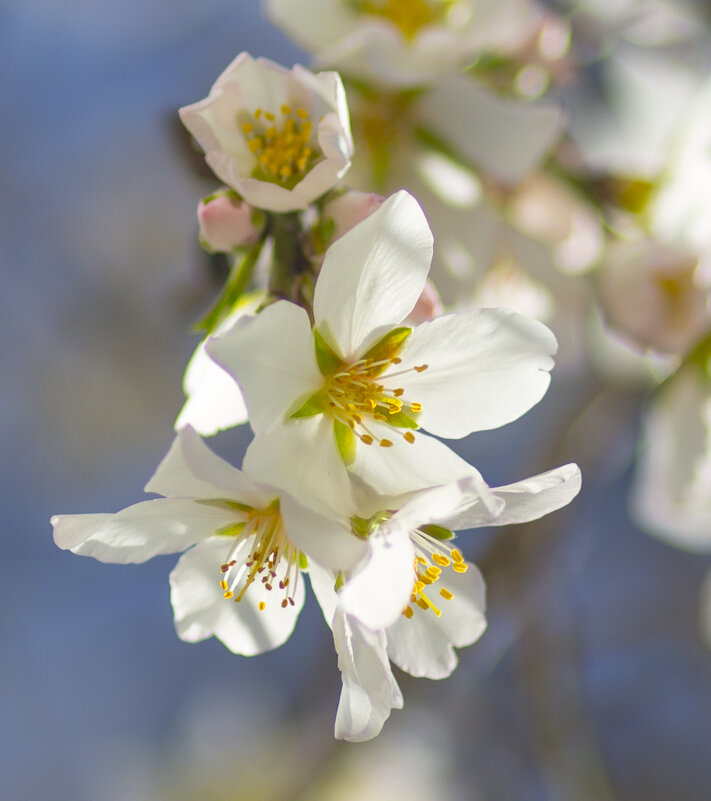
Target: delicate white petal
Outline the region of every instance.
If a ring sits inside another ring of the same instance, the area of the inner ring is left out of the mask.
[[[358,442],[356,459],[349,471],[382,496],[396,496],[442,484],[446,484],[477,473],[475,469],[442,442],[421,432],[415,433],[415,443],[407,442],[389,427],[379,422],[369,422],[368,427],[378,439],[385,438],[393,442],[393,447],[383,448],[375,444],[368,446]]]
[[[206,348],[211,357],[234,377],[241,387],[245,398],[252,427],[257,432],[282,423],[287,414],[297,410],[324,382],[316,362],[313,337],[307,313],[297,305],[284,301],[280,301],[266,308],[253,318],[239,320],[229,332],[209,339]]]
[[[50,520],[53,530],[54,543],[63,550],[74,550],[100,529],[103,524],[114,515],[108,514],[67,514],[65,515],[54,515]]]
[[[398,373],[409,372],[390,378],[386,373],[381,379],[386,386],[405,388],[404,400],[422,403],[422,411],[418,418],[419,424],[431,433],[448,438],[460,438],[474,431],[492,429],[515,420],[539,401],[545,393],[550,382],[549,370],[553,367],[552,355],[558,348],[553,334],[541,323],[506,309],[474,309],[423,323],[412,332],[400,354],[403,362],[395,368]],[[428,364],[424,372],[414,372],[413,367]]]
[[[184,381],[184,389],[187,399],[175,423],[176,432],[189,424],[202,435],[211,436],[222,430],[247,422],[248,418],[247,409],[239,387],[231,376],[207,355],[204,341],[198,345],[187,366]]]
[[[291,635],[304,600],[304,587],[301,578],[294,593],[295,606],[281,607],[282,595],[275,590],[268,592],[259,581],[249,587],[243,599],[239,603],[224,598],[219,583],[221,578],[220,567],[230,547],[230,538],[214,537],[185,552],[170,575],[171,597],[177,633],[186,642],[196,642],[215,635],[233,653],[251,656],[280,646]],[[261,600],[266,604],[262,612],[257,606]]]
[[[169,451],[146,486],[145,491],[171,497],[183,497],[199,499],[233,499],[257,508],[266,507],[274,498],[276,494],[258,485],[242,472],[228,463],[212,451],[192,428],[186,427],[178,433]]]
[[[335,589],[335,585],[336,577],[333,571],[327,570],[314,563],[309,563],[308,574],[312,589],[322,611],[324,619],[329,628],[332,628],[334,616],[338,605],[338,596]]]
[[[501,507],[495,514],[484,505],[476,494],[472,493],[471,504],[443,522],[449,529],[458,530],[486,526],[501,526],[527,522],[538,519],[570,503],[581,490],[581,474],[577,465],[569,464],[509,485],[490,489],[492,495],[501,503]]]
[[[433,89],[422,96],[419,111],[421,120],[464,157],[500,180],[509,183],[519,182],[540,162],[559,136],[565,119],[560,109],[551,105],[534,105],[525,101],[505,99],[494,94],[465,76],[454,75],[446,78]]]
[[[333,430],[333,421],[324,414],[294,420],[267,433],[257,434],[247,450],[243,463],[244,469],[253,477],[287,492],[300,502],[319,512],[335,514],[342,517],[350,517],[356,510],[349,474],[337,450]]]
[[[307,51],[317,52],[331,42],[336,41],[351,31],[353,24],[358,18],[348,7],[346,3],[330,0],[301,0],[297,3],[292,0],[267,0],[267,12],[271,21],[285,32]]]
[[[383,631],[369,631],[356,620],[350,619],[341,612],[335,614],[333,625],[334,642],[338,656],[338,664],[341,671],[343,685],[336,718],[335,729],[335,738],[358,742],[371,739],[379,733],[392,708],[402,708],[402,695],[392,673],[386,651],[385,635]]]
[[[385,333],[381,327],[396,324],[405,318],[414,306],[424,287],[432,256],[432,236],[423,212],[416,200],[406,192],[402,191],[390,197],[372,214],[331,245],[326,254],[315,290],[314,313],[317,328],[345,360],[355,357],[373,342],[373,337]]]
[[[179,552],[210,536],[218,529],[235,522],[235,514],[233,510],[184,499],[156,499],[135,504],[113,515],[59,515],[52,518],[52,524],[55,528],[55,541],[58,546],[66,548],[77,554],[92,557],[102,562],[117,563],[141,563],[157,555]],[[91,526],[94,521],[98,526],[91,532]]]
[[[411,603],[413,614],[412,618],[401,617],[387,632],[388,655],[398,667],[414,676],[440,679],[450,675],[457,665],[457,657],[453,648],[470,645],[480,637],[486,628],[485,609],[485,585],[482,577],[476,566],[469,564],[465,574],[444,569],[438,582],[428,587],[428,596],[442,612],[438,618],[432,610],[423,610]],[[440,585],[451,591],[455,597],[448,601],[438,594]]]
[[[385,628],[396,620],[406,606],[414,585],[414,551],[409,530],[391,522],[380,526],[367,539],[369,552],[364,564],[357,567],[345,583],[339,594],[339,607],[373,630]]]
[[[496,518],[504,509],[504,501],[496,497],[477,472],[472,467],[472,476],[453,483],[419,492],[406,502],[393,516],[391,521],[410,531],[427,524],[435,524],[444,523],[455,518],[463,507],[470,506],[473,502],[484,508],[491,518]]]
[[[314,561],[324,567],[336,570],[348,570],[356,565],[366,555],[367,547],[365,542],[352,534],[347,518],[337,520],[330,516],[324,516],[304,507],[293,499],[290,495],[285,493],[280,497],[280,509],[288,537],[295,546],[307,555],[310,563]]]

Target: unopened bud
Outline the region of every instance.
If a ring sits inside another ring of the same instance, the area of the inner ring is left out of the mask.
[[[332,241],[334,241],[349,231],[356,225],[364,220],[384,202],[385,198],[376,194],[350,190],[325,204],[323,211],[324,217],[332,220],[334,224],[334,229]]]
[[[253,243],[259,235],[259,230],[254,221],[255,211],[248,203],[239,199],[232,192],[223,192],[200,201],[197,212],[201,238],[207,249],[216,252],[231,252],[235,249]]]

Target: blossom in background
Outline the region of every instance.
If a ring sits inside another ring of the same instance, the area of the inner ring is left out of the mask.
[[[315,289],[313,329],[306,311],[283,300],[268,307],[254,318],[240,320],[228,332],[207,342],[208,353],[234,377],[242,389],[256,437],[250,448],[262,455],[255,459],[278,485],[308,497],[329,498],[349,495],[349,478],[344,467],[384,495],[394,495],[462,477],[458,457],[435,438],[415,433],[421,428],[439,437],[460,438],[471,432],[498,427],[519,417],[540,399],[548,387],[556,344],[552,333],[541,324],[505,310],[481,309],[445,316],[412,328],[399,323],[408,316],[424,289],[432,252],[432,237],[420,206],[407,192],[399,192],[332,245],[327,251]]]
[[[402,707],[402,696],[390,668],[390,661],[412,676],[440,679],[450,675],[458,663],[455,649],[470,645],[480,637],[486,627],[484,581],[476,566],[467,562],[452,541],[454,530],[515,524],[537,519],[568,504],[579,492],[581,481],[579,467],[570,464],[504,487],[489,488],[476,472],[454,484],[427,489],[410,497],[400,508],[377,512],[368,519],[353,518],[354,529],[369,543],[369,559],[361,560],[336,590],[333,573],[312,566],[309,576],[327,622],[332,628],[343,684],[334,733],[340,738],[358,741],[376,737],[393,708]]]
[[[698,256],[684,248],[647,238],[614,242],[608,246],[603,264],[599,272],[600,300],[609,323],[627,336],[639,348],[652,348],[664,353],[683,353],[693,346],[711,326],[710,291],[708,280],[699,266]]]
[[[683,366],[661,386],[652,399],[643,423],[641,450],[631,497],[631,511],[637,522],[647,531],[668,543],[692,551],[711,551],[711,420],[711,377],[708,364],[693,361]]]
[[[332,72],[314,74],[298,65],[289,70],[271,61],[241,53],[217,79],[206,99],[180,109],[180,118],[205,152],[206,161],[218,177],[254,207],[277,212],[287,212],[302,209],[333,187],[349,167],[352,149],[347,103],[339,76]]]
[[[407,87],[427,84],[444,74],[467,66],[480,52],[511,51],[521,44],[540,20],[540,11],[529,0],[504,0],[494,3],[480,0],[333,0],[267,0],[267,8],[271,20],[314,56],[318,65],[335,67],[349,77],[388,86]]]
[[[52,518],[55,543],[61,548],[105,562],[139,563],[161,554],[185,551],[170,575],[171,599],[178,636],[192,643],[214,635],[236,654],[253,655],[279,646],[290,636],[305,598],[301,571],[311,557],[333,569],[343,569],[363,558],[364,545],[337,523],[302,506],[287,494],[255,480],[213,454],[191,428],[183,429],[146,487],[146,491],[165,496],[128,507],[117,514],[58,515]]]

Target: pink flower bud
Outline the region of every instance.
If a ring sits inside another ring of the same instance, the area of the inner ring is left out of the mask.
[[[428,280],[427,280],[420,296],[408,317],[409,320],[415,323],[422,323],[434,319],[442,313],[442,305],[440,297],[434,285]]]
[[[197,213],[201,237],[206,246],[212,251],[221,252],[230,252],[239,247],[250,244],[255,241],[259,233],[253,222],[253,209],[249,204],[228,193],[221,193],[199,203]]]
[[[350,230],[356,225],[364,220],[384,202],[385,198],[376,194],[350,190],[324,205],[323,216],[334,221],[335,227],[332,241],[334,241]]]

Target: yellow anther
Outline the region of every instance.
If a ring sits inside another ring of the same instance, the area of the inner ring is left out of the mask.
[[[410,404],[410,409],[414,412],[420,412],[422,411],[422,407],[421,403],[418,402],[414,402]]]
[[[450,560],[443,555],[435,552],[432,556],[432,560],[438,565],[442,567],[450,566]]]
[[[301,108],[296,109],[296,114],[299,118],[304,119],[308,118],[308,113],[305,109]]]
[[[285,598],[284,598],[281,603],[281,607],[285,609],[288,605],[288,600]]]
[[[228,584],[227,582],[223,580],[223,581],[220,582],[220,586],[222,590],[227,590],[229,585]]]
[[[422,364],[424,365],[414,366],[414,370],[419,373],[424,371],[428,369],[429,365],[427,364]]]
[[[264,136],[268,139],[272,138],[276,136],[276,128],[275,126],[271,126],[265,131]]]
[[[456,563],[451,566],[453,570],[458,573],[466,573],[468,569],[468,565],[465,563]]]
[[[392,447],[393,445],[392,441],[391,441],[387,439],[381,439],[380,444],[381,447]]]
[[[271,122],[275,120],[275,115],[269,111],[265,111],[264,114],[265,119],[266,119]]]
[[[259,611],[263,611],[265,608],[265,603],[264,601],[260,601],[258,604],[258,607]]]
[[[441,573],[441,568],[434,566],[429,566],[425,572],[434,579],[438,578]]]
[[[279,173],[282,177],[287,178],[291,176],[292,174],[292,169],[288,166],[284,166],[280,168]]]
[[[229,599],[233,597],[233,592],[228,590],[229,591],[224,592],[224,597],[225,599]]]
[[[462,563],[464,560],[461,552],[457,549],[456,548],[451,551],[451,555],[453,560],[458,563]]]
[[[262,114],[263,113],[261,108],[257,108],[254,112],[254,118],[258,120],[259,119],[261,118]]]
[[[248,147],[253,154],[257,154],[263,147],[263,141],[258,137],[253,139],[248,142]]]
[[[403,436],[406,441],[412,445],[415,441],[415,436],[411,431],[407,431]]]
[[[440,590],[440,595],[446,600],[452,600],[454,596],[452,592],[445,588],[443,586]]]
[[[363,443],[367,445],[371,445],[373,442],[373,437],[369,435],[365,434],[360,436],[360,438]]]
[[[415,602],[419,607],[425,611],[429,608],[429,606],[423,597],[420,597],[416,598]]]
[[[291,113],[291,109],[288,105],[284,104],[282,104],[280,108],[282,114],[287,115]]]
[[[394,357],[390,360],[393,365],[397,365],[401,363],[402,361],[403,360],[399,357]]]
[[[393,395],[396,397],[401,397],[404,393],[405,392],[404,388],[398,388],[393,391]]]
[[[254,129],[254,125],[252,123],[246,122],[242,124],[242,129],[245,134],[253,133]]]
[[[407,605],[403,611],[403,615],[407,618],[410,619],[413,617],[414,613],[411,607]]]
[[[373,415],[373,416],[375,420],[383,421],[387,421],[387,416],[377,412],[376,411]]]
[[[419,556],[419,555],[415,557],[415,561],[420,564],[423,565],[427,565],[427,561],[421,556]]]

